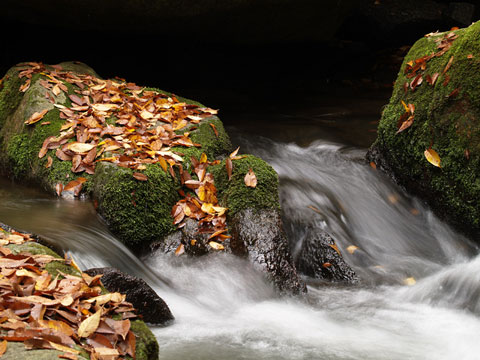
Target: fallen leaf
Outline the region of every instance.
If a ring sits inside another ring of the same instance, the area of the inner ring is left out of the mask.
[[[331,263],[327,262],[325,263],[324,264],[323,262],[322,267],[327,268],[331,267],[333,265]]]
[[[454,59],[454,56],[452,55],[449,60],[442,73],[443,74],[444,74],[448,71],[452,64]]]
[[[148,178],[145,174],[136,172],[135,171],[132,175],[134,178],[140,181],[147,181],[148,179]]]
[[[370,167],[374,169],[375,171],[377,167],[375,163],[375,162],[371,161],[370,163]]]
[[[219,134],[218,131],[213,123],[209,123],[209,124],[212,128],[217,138],[218,138]]]
[[[53,162],[53,160],[49,155],[47,158],[47,163],[45,164],[45,168],[50,168]]]
[[[425,149],[424,155],[428,162],[437,167],[441,168],[441,160],[437,152],[434,150],[430,148],[426,150]]]
[[[96,144],[91,144],[76,142],[72,142],[67,145],[67,149],[72,151],[72,152],[81,154],[82,153],[87,153],[91,150],[96,147]]]
[[[79,326],[78,331],[78,336],[81,337],[88,337],[96,331],[99,325],[102,311],[102,309],[100,309],[92,315],[83,320]]]
[[[244,182],[247,187],[250,187],[255,188],[257,185],[257,179],[255,174],[252,169],[251,167],[245,176],[244,181]]]
[[[0,342],[0,357],[6,352],[7,348],[7,344],[8,344],[6,340],[2,340],[4,341]]]
[[[231,159],[230,157],[226,159],[226,168],[227,174],[229,181],[231,180],[233,169],[233,164]]]
[[[341,256],[341,253],[336,244],[329,244],[329,246],[333,249]]]
[[[218,250],[224,250],[224,246],[216,242],[212,241],[211,241],[208,243],[213,249]]]
[[[41,110],[43,111],[33,113],[29,119],[25,121],[25,124],[30,125],[35,123],[41,120],[44,116],[49,110],[47,109]]]

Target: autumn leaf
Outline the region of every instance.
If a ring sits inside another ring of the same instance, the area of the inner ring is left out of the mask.
[[[7,348],[7,344],[8,344],[6,340],[2,340],[4,341],[0,342],[0,357],[6,352]]]
[[[134,178],[140,181],[147,181],[148,179],[148,178],[145,174],[136,172],[135,171],[132,175]]]
[[[434,150],[430,148],[426,150],[425,149],[424,155],[428,162],[437,167],[441,168],[441,160],[437,152]]]
[[[50,168],[53,162],[53,160],[49,155],[47,158],[47,163],[45,164],[45,168]]]
[[[78,336],[81,337],[88,337],[96,331],[99,325],[102,311],[102,309],[100,309],[97,311],[92,315],[83,320],[79,326],[78,331]]]
[[[230,157],[226,159],[226,169],[229,182],[230,181],[232,176],[233,168],[233,164],[231,159]]]
[[[408,277],[403,280],[403,283],[408,286],[412,286],[416,284],[416,281],[414,277]]]
[[[96,147],[96,144],[91,144],[76,142],[72,142],[67,145],[67,149],[75,153],[84,154],[82,153],[87,153],[91,150]]]
[[[41,120],[44,116],[49,110],[47,109],[41,110],[43,111],[33,113],[29,119],[25,121],[25,124],[30,125],[35,123]]]
[[[216,242],[212,241],[211,241],[207,244],[210,245],[213,249],[218,250],[224,250],[224,246]]]
[[[257,179],[255,174],[251,168],[250,168],[246,175],[245,174],[244,182],[247,187],[250,187],[255,188],[257,185]]]
[[[179,256],[183,254],[184,252],[185,254],[185,249],[184,244],[180,244],[175,251],[175,256]]]

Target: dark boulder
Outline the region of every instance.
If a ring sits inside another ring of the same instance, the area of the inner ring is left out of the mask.
[[[126,300],[132,303],[136,309],[138,314],[142,316],[145,322],[156,325],[166,325],[175,319],[167,305],[144,280],[131,275],[126,274],[117,269],[110,267],[104,268],[93,268],[85,271],[88,275],[93,276],[103,274],[101,280],[106,289],[111,292],[118,292],[126,294]]]
[[[357,283],[359,280],[355,272],[345,261],[341,255],[332,237],[326,232],[311,227],[307,229],[305,238],[304,238],[296,260],[297,268],[300,273],[313,278],[324,280],[331,282]]]
[[[241,256],[245,256],[253,263],[255,267],[267,274],[281,293],[296,294],[302,293],[306,291],[306,287],[302,280],[298,276],[290,251],[288,241],[284,232],[282,222],[279,211],[272,209],[247,209],[236,213],[231,222],[231,229],[232,237],[230,245],[233,253]]]

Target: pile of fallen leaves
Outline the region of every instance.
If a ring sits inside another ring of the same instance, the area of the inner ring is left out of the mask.
[[[114,293],[102,294],[100,275],[92,277],[84,273],[79,277],[61,273],[53,278],[45,269],[46,265],[55,261],[65,262],[76,267],[72,259],[61,259],[48,255],[35,255],[28,253],[22,253],[15,255],[5,246],[12,243],[19,244],[34,240],[27,234],[12,232],[0,228],[0,340],[0,357],[7,349],[9,341],[24,342],[26,349],[54,349],[64,352],[58,357],[68,359],[77,359],[82,350],[87,352],[91,359],[107,360],[123,358],[127,356],[135,358],[136,337],[130,329],[130,318],[135,318],[134,310],[131,304],[125,301],[125,295]]]
[[[404,83],[403,88],[406,95],[409,90],[413,92],[422,84],[424,79],[430,86],[434,86],[438,79],[443,76],[443,86],[447,86],[450,80],[448,72],[454,60],[453,54],[440,75],[437,71],[433,74],[426,74],[428,60],[429,61],[434,58],[443,56],[450,48],[454,40],[459,36],[453,31],[450,31],[435,40],[438,51],[414,60],[407,62],[405,69],[405,73],[408,80]],[[411,127],[414,121],[415,115],[415,105],[410,103],[407,105],[402,99],[402,104],[405,111],[400,117],[397,125],[398,129],[396,135]],[[433,141],[429,148],[425,150],[425,156],[428,162],[440,168],[440,158],[437,152],[432,148]],[[448,96],[450,99],[456,97],[459,93],[459,89],[455,88]],[[429,33],[426,37],[436,36],[438,33]],[[452,28],[452,30],[456,30],[459,28]]]
[[[175,179],[176,175],[174,168],[178,170],[180,181],[186,188],[181,194],[184,198],[172,208],[173,223],[180,228],[186,223],[181,221],[188,216],[199,221],[199,232],[212,234],[210,238],[221,242],[228,238],[225,217],[226,208],[219,206],[213,176],[205,171],[208,166],[219,162],[208,162],[206,154],[202,154],[200,160],[192,158],[193,171],[199,180],[194,180],[188,171],[184,171],[182,155],[171,150],[172,147],[201,147],[190,139],[190,133],[201,120],[218,112],[214,110],[180,102],[176,97],[149,90],[121,80],[103,80],[89,74],[76,74],[70,71],[65,71],[59,65],[47,67],[40,63],[32,62],[20,65],[19,78],[27,78],[20,90],[24,92],[29,88],[33,74],[41,74],[46,78],[38,81],[45,89],[45,96],[60,112],[60,118],[66,120],[57,136],[51,136],[45,139],[37,157],[44,158],[51,149],[56,150],[55,155],[60,161],[72,161],[71,172],[94,174],[96,162],[104,161],[135,170],[133,177],[140,181],[148,181],[148,177],[140,171],[145,170],[147,164],[158,164]],[[61,182],[55,186],[59,196],[65,191],[73,191],[75,196],[79,195],[87,179],[80,176],[64,186]],[[33,113],[25,123],[29,125],[45,126],[51,124],[47,121],[42,121],[48,110]],[[227,159],[226,166],[229,178],[232,174],[233,165],[231,161],[242,157],[237,155],[238,149]],[[71,107],[56,103],[58,98],[62,93],[70,99]],[[256,187],[255,175],[252,170],[245,182],[247,186]],[[224,247],[217,242],[210,242],[213,248],[220,250]],[[53,159],[48,155],[46,165],[47,169],[52,165]],[[217,137],[218,132],[213,123],[209,123]],[[180,134],[175,133],[187,127],[190,129]],[[67,87],[66,83],[72,85],[74,93]],[[194,190],[196,196],[187,191]]]

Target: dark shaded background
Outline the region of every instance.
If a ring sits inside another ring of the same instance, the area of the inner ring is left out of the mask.
[[[2,0],[0,7],[1,19],[0,24],[1,42],[0,71],[3,75],[10,66],[23,61],[40,61],[49,64],[73,59],[87,63],[103,78],[118,76],[138,84],[158,87],[199,101],[228,113],[254,106],[273,106],[301,101],[312,96],[331,95],[338,93],[388,92],[408,47],[421,36],[435,30],[445,31],[454,26],[464,27],[480,17],[480,8],[474,1],[458,2],[445,1],[389,0],[328,1],[300,0],[235,0],[220,2],[209,0],[192,1],[144,0],[94,0],[72,1],[48,0]]]

